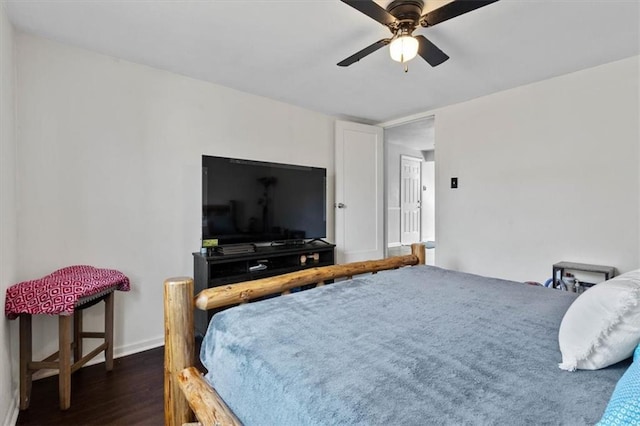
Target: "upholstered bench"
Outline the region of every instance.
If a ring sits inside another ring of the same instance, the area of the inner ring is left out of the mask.
[[[59,369],[59,392],[60,408],[64,410],[70,408],[71,394],[71,374],[104,350],[106,370],[110,371],[113,367],[113,328],[114,290],[128,291],[130,288],[129,279],[119,271],[108,269],[101,269],[85,265],[79,265],[60,269],[40,279],[22,282],[8,288],[5,301],[5,314],[10,319],[20,318],[20,410],[28,409],[33,373],[41,369]],[[32,361],[32,318],[34,314],[57,315],[59,324],[59,350],[41,361]],[[82,325],[82,310],[101,302],[105,301],[104,332],[84,332]],[[104,338],[104,342],[84,357],[82,341],[86,338]],[[74,362],[70,363],[72,352]]]

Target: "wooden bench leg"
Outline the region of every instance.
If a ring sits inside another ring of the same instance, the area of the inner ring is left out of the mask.
[[[73,318],[74,322],[73,324],[74,328],[73,347],[74,345],[73,356],[74,362],[78,362],[82,359],[83,351],[83,335],[82,337],[83,329],[83,321],[82,310],[79,309],[74,312]]]
[[[105,364],[107,372],[113,370],[113,350],[114,308],[114,296],[115,292],[111,292],[105,299],[105,341],[107,345],[105,349]]]
[[[21,314],[19,317],[19,334],[20,370],[20,403],[19,407],[21,411],[29,408],[32,380],[32,372],[29,368],[29,364],[32,360],[32,315],[28,314]]]
[[[56,353],[41,362],[32,362],[32,315],[22,314],[19,318],[19,334],[20,340],[19,344],[20,358],[19,368],[20,392],[20,409],[24,410],[29,407],[32,382],[32,375],[35,370],[46,368],[58,368],[59,376],[59,401],[61,410],[69,410],[71,403],[71,370],[75,371],[100,352],[103,348],[97,348],[83,359],[83,337],[98,338],[104,337],[104,346],[106,371],[111,371],[114,365],[113,354],[114,312],[114,291],[104,297],[105,307],[105,333],[84,333],[83,327],[82,309],[77,309],[72,316],[64,315],[58,315],[59,321],[59,349],[57,354],[58,360],[55,364],[50,361],[56,358]],[[74,365],[70,361],[73,354]]]
[[[70,408],[71,396],[71,339],[72,317],[64,315],[59,315],[59,373],[59,391],[60,409],[63,410]]]

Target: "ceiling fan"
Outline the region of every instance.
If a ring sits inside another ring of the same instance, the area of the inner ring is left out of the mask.
[[[379,40],[345,59],[336,65],[346,67],[389,44],[391,59],[404,64],[418,55],[434,67],[446,61],[450,57],[422,35],[413,36],[413,32],[419,27],[429,27],[495,2],[499,0],[455,0],[423,15],[424,2],[420,0],[394,0],[384,9],[372,0],[341,0],[345,3],[387,27],[392,33],[392,37]]]

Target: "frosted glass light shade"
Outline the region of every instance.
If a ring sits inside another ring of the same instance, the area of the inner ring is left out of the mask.
[[[417,55],[418,49],[418,41],[413,37],[408,35],[404,35],[394,39],[390,44],[390,55],[392,59],[398,62],[406,62],[412,59]]]

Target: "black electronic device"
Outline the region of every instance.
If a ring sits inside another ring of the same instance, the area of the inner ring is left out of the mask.
[[[276,163],[202,155],[202,234],[203,244],[212,245],[241,244],[298,241],[308,239],[317,239],[326,237],[326,169],[300,165]]]

